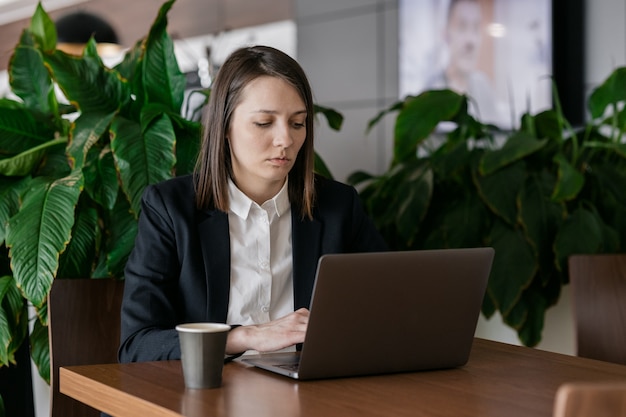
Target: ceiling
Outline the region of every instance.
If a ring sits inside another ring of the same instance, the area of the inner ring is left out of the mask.
[[[173,38],[177,39],[218,33],[227,30],[259,25],[279,21],[293,19],[293,0],[177,0],[168,14],[168,31]],[[96,14],[109,22],[114,28],[123,46],[130,46],[146,35],[160,8],[164,1],[142,0],[42,0],[42,6],[53,20],[73,11],[79,10]],[[36,8],[37,0],[0,0],[0,70],[6,69],[13,50],[19,39],[22,30],[29,25],[31,16]]]

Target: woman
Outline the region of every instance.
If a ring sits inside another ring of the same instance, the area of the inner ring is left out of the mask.
[[[318,259],[324,253],[377,251],[386,249],[386,245],[362,209],[356,191],[351,187],[314,175],[313,108],[311,89],[302,68],[289,56],[273,48],[258,46],[236,50],[224,63],[215,79],[205,117],[203,139],[194,175],[177,178],[147,187],[144,193],[137,238],[125,271],[126,284],[122,310],[122,330],[119,357],[121,362],[180,359],[180,349],[175,325],[184,322],[224,322],[234,325],[228,336],[226,352],[233,355],[252,350],[264,352],[284,349],[303,342],[308,320],[308,312]]]

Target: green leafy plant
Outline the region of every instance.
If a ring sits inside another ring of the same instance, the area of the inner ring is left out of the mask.
[[[127,51],[122,61],[113,68],[106,67],[97,53],[97,45],[93,39],[87,43],[81,56],[69,55],[57,49],[55,26],[40,4],[16,46],[9,65],[10,86],[15,99],[0,99],[0,366],[15,363],[15,352],[22,343],[29,343],[33,360],[43,378],[49,382],[49,358],[47,328],[47,297],[53,280],[59,278],[123,278],[123,270],[135,239],[142,192],[147,185],[192,172],[197,154],[201,132],[200,123],[181,116],[186,83],[175,58],[173,43],[166,30],[168,13],[175,1],[171,0],[163,4],[147,36]],[[340,129],[343,117],[333,109],[316,106],[316,112],[325,116],[331,128]],[[28,302],[33,306],[37,316],[29,334]],[[316,171],[331,176],[319,156],[316,160]],[[70,103],[66,104],[58,99],[57,86]],[[209,96],[210,90],[202,90],[202,95]],[[185,113],[198,114],[197,109]]]
[[[2,199],[0,214],[0,240],[8,250],[10,268],[1,279],[0,364],[13,363],[15,350],[28,338],[26,300],[35,308],[37,315],[29,340],[33,359],[44,379],[49,381],[46,299],[53,279],[58,276],[64,278],[122,276],[123,267],[134,242],[141,194],[145,186],[190,171],[197,151],[200,128],[198,123],[187,121],[180,115],[186,81],[175,60],[172,42],[166,31],[166,14],[174,2],[164,3],[148,35],[127,52],[123,61],[113,69],[106,68],[99,56],[93,39],[87,43],[82,56],[73,56],[56,49],[56,28],[40,4],[22,35],[9,64],[10,85],[17,100],[3,99],[0,104],[0,192]],[[62,104],[57,97],[56,85],[71,104]]]
[[[391,246],[396,249],[418,249],[493,246],[496,254],[482,310],[487,318],[499,310],[505,323],[517,331],[520,339],[528,347],[540,343],[546,310],[557,302],[562,286],[568,282],[567,257],[576,253],[616,252],[622,250],[626,237],[626,148],[623,141],[626,118],[623,108],[626,100],[626,69],[617,69],[589,98],[590,121],[581,129],[573,129],[562,115],[556,92],[554,109],[522,117],[520,128],[512,132],[499,132],[495,127],[482,124],[468,114],[467,97],[446,90],[425,92],[416,97],[410,96],[386,109],[370,122],[370,128],[388,113],[396,113],[393,160],[388,170],[379,177],[360,171],[351,175],[349,181],[357,186],[368,211]],[[443,123],[453,127],[445,133],[436,128]]]

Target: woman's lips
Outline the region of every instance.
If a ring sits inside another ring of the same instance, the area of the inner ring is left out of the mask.
[[[287,165],[292,161],[288,158],[284,157],[277,157],[275,158],[270,158],[269,161],[271,164],[282,166]]]

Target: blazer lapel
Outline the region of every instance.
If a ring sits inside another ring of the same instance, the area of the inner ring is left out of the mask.
[[[320,255],[321,223],[317,220],[301,219],[299,215],[292,212],[292,239],[293,261],[294,306],[296,309],[304,307],[309,309],[318,261]]]
[[[206,316],[208,321],[225,322],[227,318],[230,286],[230,245],[228,219],[227,213],[215,210],[208,212],[208,216],[198,224],[198,228],[205,267],[207,294],[207,307]]]

